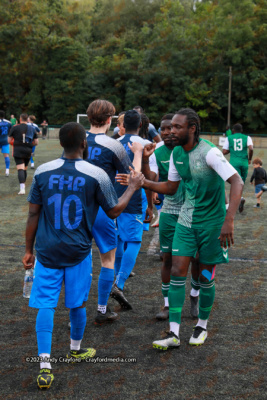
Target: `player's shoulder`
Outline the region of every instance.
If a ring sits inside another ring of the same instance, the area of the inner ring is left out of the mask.
[[[36,170],[34,175],[37,176],[43,173],[52,171],[57,169],[63,166],[65,161],[64,159],[60,158],[59,159],[53,160],[49,162],[43,164],[39,166]]]
[[[94,179],[100,183],[106,182],[108,181],[109,182],[110,180],[107,173],[101,168],[84,160],[80,160],[75,162],[75,169],[80,172]]]
[[[10,121],[6,119],[1,119],[0,122],[0,124],[5,125],[12,125]]]
[[[156,144],[156,150],[161,147],[164,146],[164,141],[163,140],[157,143]]]
[[[148,140],[143,138],[138,135],[128,135],[130,136],[129,139],[130,142],[137,142],[143,145],[144,146],[148,144],[150,144],[152,143]]]

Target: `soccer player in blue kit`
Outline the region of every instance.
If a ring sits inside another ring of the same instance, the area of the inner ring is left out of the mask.
[[[1,151],[3,155],[4,156],[6,169],[5,174],[8,178],[9,174],[9,170],[10,164],[9,151],[8,134],[12,126],[11,122],[5,119],[5,112],[1,110],[0,111],[0,145]]]
[[[40,130],[37,124],[35,124],[36,117],[33,115],[29,115],[28,120],[28,125],[32,126],[35,131],[37,134],[40,133]],[[34,154],[36,146],[33,146],[30,160],[31,164],[31,169],[34,169],[34,163],[35,159]]]
[[[118,234],[118,242],[116,254],[115,265],[116,281],[112,288],[111,295],[120,304],[123,309],[132,309],[132,307],[126,298],[123,292],[124,285],[134,267],[136,259],[140,249],[141,245],[143,230],[142,199],[142,189],[140,188],[134,195],[122,214],[117,218]],[[129,145],[137,142],[144,146],[151,143],[150,141],[143,139],[138,135],[141,125],[141,115],[135,110],[130,110],[126,112],[124,117],[125,135],[118,139],[117,140],[123,145],[131,159],[133,159],[133,154],[130,149]],[[116,182],[115,187],[118,196],[122,195],[125,191],[125,187]]]
[[[135,167],[136,171],[141,171],[142,147],[139,143],[135,143],[131,148],[135,155],[130,151],[133,156],[133,164],[122,144],[106,135],[106,133],[110,128],[112,117],[115,113],[115,109],[112,103],[108,101],[99,99],[92,102],[87,109],[88,118],[91,124],[90,130],[87,134],[88,152],[88,162],[101,168],[108,174],[113,184],[115,183],[115,176],[117,171],[124,173],[130,173],[129,166]],[[118,318],[118,315],[107,308],[107,304],[114,280],[114,269],[115,255],[117,244],[117,235],[114,221],[107,217],[106,213],[100,207],[94,224],[92,233],[96,243],[100,252],[101,264],[102,265],[98,283],[98,309],[95,322],[100,324],[113,321]]]
[[[23,259],[24,269],[31,269],[35,264],[33,285],[29,303],[30,307],[39,309],[36,321],[36,328],[38,348],[38,354],[40,358],[40,372],[37,378],[38,387],[42,389],[49,389],[54,378],[51,368],[50,357],[51,351],[54,313],[57,305],[63,281],[65,285],[65,306],[70,309],[71,330],[70,334],[71,340],[69,358],[84,360],[95,355],[95,350],[88,348],[80,349],[86,322],[86,312],[85,303],[88,297],[92,278],[91,253],[92,227],[100,205],[110,218],[117,218],[127,205],[134,192],[139,189],[144,181],[142,173],[131,172],[130,182],[128,190],[118,199],[113,186],[107,174],[103,170],[83,160],[87,158],[88,150],[85,129],[79,124],[72,122],[61,127],[59,134],[60,143],[64,150],[64,157],[55,160],[42,165],[36,169],[28,199],[29,203],[29,211],[26,229],[26,251]],[[36,264],[32,249],[36,238],[35,248],[37,253]]]

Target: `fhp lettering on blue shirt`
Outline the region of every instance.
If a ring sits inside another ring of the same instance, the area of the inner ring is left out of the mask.
[[[66,179],[64,175],[51,175],[49,178],[49,189],[53,189],[55,184],[57,186],[59,190],[63,190],[65,184],[66,185],[68,190],[77,191],[82,191],[81,186],[82,188],[85,184],[85,179],[82,177],[77,177],[69,176]]]
[[[88,147],[88,155],[89,153],[88,158],[90,160],[98,160],[101,153],[101,148],[97,147]]]

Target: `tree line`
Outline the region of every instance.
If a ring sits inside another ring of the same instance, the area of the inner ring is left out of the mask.
[[[85,113],[88,104],[96,98],[105,98],[114,103],[117,112],[141,105],[153,123],[158,125],[162,114],[175,111],[182,107],[192,107],[199,113],[202,123],[202,131],[221,131],[225,129],[227,114],[229,66],[233,69],[232,88],[232,123],[241,122],[247,131],[263,133],[267,122],[266,65],[266,16],[267,0],[79,0],[2,0],[0,12],[0,108],[6,111],[7,116],[27,111],[36,115],[38,122],[45,118],[52,124],[61,124],[75,119],[77,113]]]

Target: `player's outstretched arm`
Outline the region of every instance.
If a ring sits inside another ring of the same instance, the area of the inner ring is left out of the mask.
[[[156,143],[152,143],[145,146],[143,151],[142,166],[142,171],[145,176],[145,178],[151,180],[155,180],[155,179],[157,175],[155,172],[151,171],[149,163],[149,157],[153,154],[156,147]],[[154,160],[156,160],[155,157]]]
[[[156,182],[145,179],[144,183],[143,188],[151,190],[157,193],[167,194],[168,195],[172,195],[176,193],[179,186],[180,181],[172,181],[168,180],[167,182]]]
[[[220,241],[221,247],[225,247],[229,247],[234,244],[234,218],[237,210],[239,206],[242,194],[244,184],[241,178],[238,173],[236,173],[230,177],[227,181],[231,184],[230,193],[229,206],[224,223],[222,227],[220,237]],[[227,239],[227,244],[226,242]]]
[[[143,146],[141,143],[135,142],[132,143],[128,142],[128,146],[130,149],[134,154],[133,165],[135,169],[137,172],[141,172],[142,156],[143,150]]]
[[[130,174],[131,175],[126,175],[129,177],[128,186],[128,187],[121,197],[118,199],[118,203],[117,205],[106,212],[109,217],[113,219],[118,217],[126,207],[135,191],[141,188],[144,182],[144,176],[141,172],[137,172],[133,170],[132,170]]]
[[[28,269],[33,268],[34,264],[35,258],[33,254],[33,249],[38,223],[41,210],[41,205],[30,203],[29,204],[29,210],[28,217],[26,225],[26,245],[25,254],[22,260],[25,269]]]

